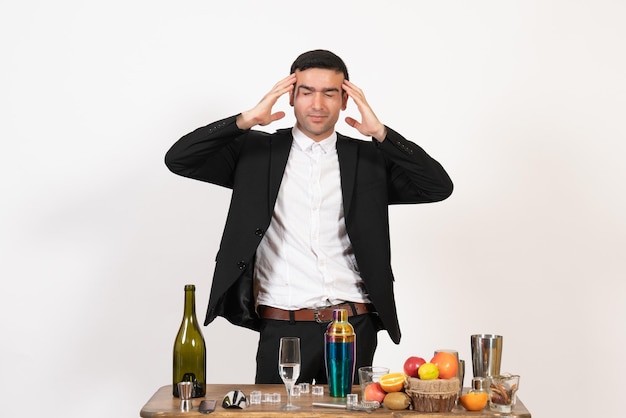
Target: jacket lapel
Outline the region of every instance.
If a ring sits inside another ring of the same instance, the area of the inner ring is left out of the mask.
[[[352,199],[356,177],[357,157],[358,151],[357,142],[346,137],[340,134],[337,134],[337,145],[336,145],[340,169],[342,193],[343,197],[344,215],[346,217],[348,216]]]
[[[276,135],[271,138],[269,170],[268,206],[268,213],[272,214],[282,179],[293,140],[291,129],[282,129],[277,131]]]

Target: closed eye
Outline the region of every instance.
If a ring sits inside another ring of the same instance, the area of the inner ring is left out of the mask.
[[[304,85],[300,85],[302,86],[298,86],[298,91],[299,91],[303,92],[301,93],[306,96],[311,94],[312,93],[317,92],[317,89],[313,87]],[[321,91],[325,96],[330,98],[335,97],[335,95],[339,93],[339,90],[336,88],[323,88]]]

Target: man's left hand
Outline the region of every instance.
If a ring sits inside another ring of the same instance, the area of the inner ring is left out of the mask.
[[[367,102],[364,94],[362,90],[348,80],[344,80],[342,87],[353,100],[356,104],[361,115],[362,121],[360,122],[351,117],[346,117],[345,120],[347,124],[356,129],[363,135],[372,137],[379,142],[383,142],[387,134],[385,126],[380,122]]]

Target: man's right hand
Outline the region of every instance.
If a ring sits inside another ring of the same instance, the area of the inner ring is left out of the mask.
[[[237,117],[236,122],[237,126],[243,130],[247,130],[257,125],[264,126],[285,117],[285,112],[281,111],[272,113],[272,109],[279,98],[284,94],[292,91],[296,81],[296,75],[292,74],[277,83],[262,99],[256,106],[249,110],[242,113]]]

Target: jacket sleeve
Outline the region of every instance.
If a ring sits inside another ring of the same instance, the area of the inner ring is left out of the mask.
[[[450,196],[453,190],[453,182],[441,164],[431,157],[418,145],[406,139],[391,128],[387,127],[387,136],[384,141],[380,143],[373,139],[386,160],[388,176],[388,194],[389,204],[416,203],[423,203],[441,201]]]
[[[237,128],[235,115],[197,129],[178,140],[168,151],[165,156],[165,164],[173,173],[194,179],[208,182],[222,186],[232,188],[233,180],[233,175],[236,165],[238,154],[247,131]]]

